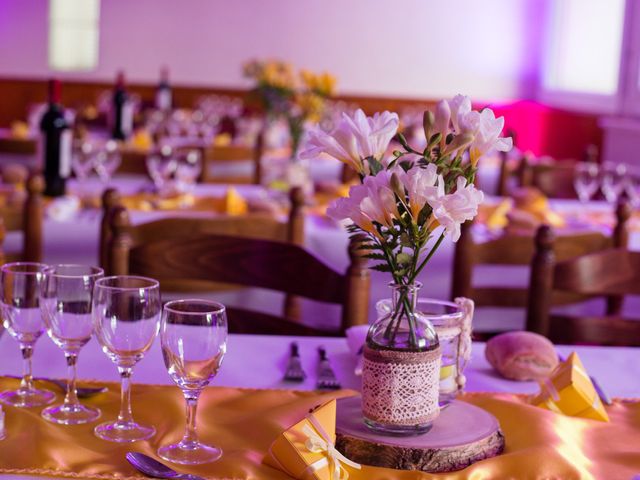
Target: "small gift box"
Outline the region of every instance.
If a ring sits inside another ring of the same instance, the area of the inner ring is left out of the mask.
[[[284,471],[296,479],[331,480],[338,480],[348,478],[351,469],[360,469],[360,465],[348,459],[335,449],[336,400],[332,400],[314,409],[303,419],[282,433],[272,444],[269,451],[271,456],[266,462]]]
[[[559,364],[548,379],[541,383],[541,392],[531,401],[534,405],[571,416],[587,418],[608,422],[609,418],[591,380],[577,354],[573,352],[566,361]]]

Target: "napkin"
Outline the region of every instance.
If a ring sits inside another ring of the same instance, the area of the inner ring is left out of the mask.
[[[153,140],[149,132],[145,129],[137,129],[134,133],[130,141],[130,145],[135,149],[145,151],[151,150],[153,146]]]
[[[242,197],[234,187],[229,187],[226,192],[223,201],[223,212],[227,214],[232,216],[243,215],[248,212],[248,204],[246,200]]]
[[[230,146],[232,142],[232,138],[230,134],[228,133],[220,133],[214,137],[213,144],[213,145],[217,147],[221,147]]]
[[[10,134],[11,138],[18,139],[27,139],[29,136],[29,127],[27,123],[20,121],[15,121],[11,123]]]
[[[50,203],[46,211],[48,217],[56,221],[68,221],[74,218],[80,209],[81,205],[80,199],[75,196],[68,195],[57,198]]]

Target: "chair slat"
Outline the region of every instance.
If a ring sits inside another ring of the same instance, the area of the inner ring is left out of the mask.
[[[612,249],[584,256],[579,258],[557,264],[554,271],[553,281],[554,289],[593,295],[640,294],[640,253],[627,251],[626,249]]]
[[[345,288],[344,277],[328,267],[300,247],[279,242],[235,237],[232,244],[227,237],[210,235],[190,238],[188,243],[177,243],[172,240],[157,240],[131,249],[129,259],[131,271],[159,279],[174,278],[208,280],[287,292],[291,294],[325,302],[343,303]],[[308,281],[313,278],[313,285]]]
[[[579,343],[584,344],[619,346],[640,346],[640,320],[630,320],[615,316],[589,317],[577,317],[557,315],[551,316],[549,337],[555,342],[569,344]]]

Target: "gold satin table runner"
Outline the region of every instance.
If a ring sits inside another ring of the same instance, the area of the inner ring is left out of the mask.
[[[471,393],[463,395],[462,399],[487,410],[499,419],[506,441],[505,454],[480,462],[458,472],[436,475],[367,467],[350,475],[351,480],[414,479],[532,479],[536,478],[589,479],[630,479],[640,472],[640,400],[617,400],[607,409],[611,423],[567,417],[529,405],[524,395]],[[102,410],[102,418],[96,423],[75,426],[61,426],[48,423],[40,415],[40,408],[24,409],[5,407],[7,436],[0,444],[0,473],[38,475],[75,478],[114,479],[144,478],[125,461],[126,451],[139,451],[154,456],[158,446],[180,439],[184,426],[184,400],[177,386],[134,385],[132,392],[133,411],[137,421],[155,426],[158,432],[151,440],[129,444],[114,444],[100,440],[92,434],[97,423],[116,418],[119,406],[119,384],[108,383],[109,392],[83,401]],[[199,403],[198,422],[201,440],[221,447],[224,452],[222,459],[212,464],[197,466],[175,466],[178,470],[214,479],[288,479],[287,475],[263,463],[267,450],[277,435],[305,416],[310,409],[332,398],[353,395],[353,391],[317,392],[211,387],[204,391]],[[18,387],[18,380],[0,378],[0,390]]]

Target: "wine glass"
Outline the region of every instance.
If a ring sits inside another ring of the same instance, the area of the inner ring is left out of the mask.
[[[106,185],[107,185],[115,172],[120,165],[121,161],[121,157],[119,152],[117,143],[113,140],[108,140],[105,144],[96,154],[95,159],[95,165],[94,167],[101,181]]]
[[[0,308],[4,325],[10,335],[18,341],[25,365],[23,378],[20,387],[14,391],[6,391],[0,394],[0,400],[4,403],[18,407],[31,407],[47,405],[55,399],[55,394],[51,391],[34,388],[32,373],[32,356],[35,343],[45,330],[45,324],[42,319],[39,303],[40,292],[44,282],[47,265],[41,263],[23,262],[5,264],[0,271],[2,294]]]
[[[130,400],[130,380],[134,366],[142,359],[151,346],[158,332],[161,306],[159,283],[155,280],[149,278],[133,276],[112,276],[99,279],[95,284],[92,305],[92,318],[97,339],[106,355],[112,360],[117,367],[121,377],[121,407],[117,420],[100,424],[94,430],[96,436],[105,440],[116,442],[132,442],[149,438],[155,434],[155,427],[137,424],[133,419]]]
[[[82,405],[78,399],[76,389],[76,368],[77,358],[82,347],[91,339],[93,328],[91,314],[93,290],[97,280],[103,277],[103,269],[96,267],[77,265],[57,265],[46,270],[44,285],[40,292],[40,307],[47,331],[54,343],[64,351],[69,371],[69,375],[66,394],[62,404],[49,407],[42,411],[42,416],[50,422],[69,425],[88,423],[100,417],[100,410]]]
[[[187,421],[184,436],[180,442],[162,447],[158,450],[158,455],[168,461],[183,464],[198,464],[212,462],[220,458],[222,454],[222,449],[200,443],[196,433],[196,420],[197,402],[200,394],[217,373],[226,350],[227,330],[226,308],[220,303],[203,300],[175,300],[167,303],[164,307],[160,333],[163,356],[169,374],[175,383],[181,388],[186,400]]]
[[[202,171],[201,153],[197,150],[190,150],[179,156],[175,172],[175,178],[179,190],[187,193],[192,191],[194,186]]]
[[[574,187],[580,201],[584,203],[590,200],[597,191],[600,185],[598,164],[587,162],[577,164],[574,173]]]
[[[627,177],[625,183],[625,192],[632,206],[636,209],[640,204],[640,169],[634,168]]]
[[[173,154],[173,150],[170,146],[166,145],[161,148],[159,153],[148,157],[146,161],[146,165],[148,173],[152,180],[158,192],[161,192],[170,178],[176,170],[177,166],[177,162]]]
[[[95,166],[94,146],[88,142],[82,142],[78,148],[74,150],[72,158],[72,168],[78,182],[78,186],[81,196],[84,195],[84,186],[87,180]]]
[[[615,203],[625,187],[627,167],[623,164],[618,164],[606,163],[603,167],[601,189],[607,201],[611,203]]]

